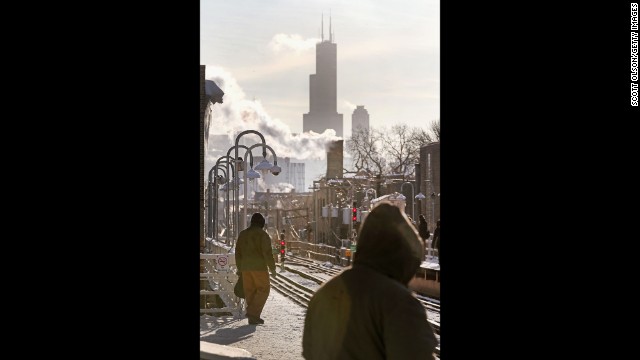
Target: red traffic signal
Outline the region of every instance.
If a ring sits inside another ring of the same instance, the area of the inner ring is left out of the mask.
[[[357,221],[357,204],[354,200],[352,208],[352,221],[355,222]]]
[[[283,246],[285,245],[285,241],[281,241],[280,243],[282,247]]]

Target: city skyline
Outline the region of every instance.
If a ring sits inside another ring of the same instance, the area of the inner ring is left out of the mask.
[[[427,129],[432,121],[439,119],[439,1],[402,0],[394,3],[358,0],[348,3],[318,0],[302,3],[289,0],[266,2],[243,0],[231,3],[201,0],[201,64],[207,66],[207,79],[224,76],[226,84],[218,84],[225,90],[225,105],[228,99],[234,106],[241,104],[256,112],[260,120],[290,134],[302,133],[303,114],[309,112],[309,75],[315,73],[315,48],[321,37],[321,22],[324,17],[324,39],[329,37],[328,22],[331,17],[333,40],[337,45],[337,111],[344,114],[343,134],[346,139],[351,135],[351,116],[358,105],[363,105],[370,113],[370,127],[388,127],[397,123]],[[216,127],[212,132],[225,133],[232,129]],[[227,126],[235,128],[246,124],[239,123]],[[323,134],[328,138],[336,134]]]

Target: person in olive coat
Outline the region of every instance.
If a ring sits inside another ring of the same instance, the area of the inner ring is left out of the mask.
[[[427,241],[431,235],[429,230],[428,228],[428,224],[424,215],[420,213],[419,218],[418,231],[420,236],[425,243],[426,246],[427,242]]]
[[[438,342],[433,329],[427,319],[426,310],[408,287],[409,282],[415,274],[424,257],[424,243],[404,213],[399,208],[388,203],[383,203],[376,206],[367,216],[362,224],[352,267],[331,279],[318,289],[310,301],[305,318],[302,343],[303,357],[308,360],[332,359],[375,360],[435,359],[434,352]]]
[[[249,227],[239,233],[235,252],[237,268],[242,274],[244,293],[247,306],[246,310],[246,314],[249,324],[263,324],[264,320],[260,318],[261,314],[270,292],[270,285],[269,270],[275,278],[276,274],[276,266],[272,253],[271,240],[268,234],[263,229],[265,222],[265,218],[259,213],[253,213]]]

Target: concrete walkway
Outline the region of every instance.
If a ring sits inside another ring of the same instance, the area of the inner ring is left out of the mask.
[[[246,318],[237,319],[231,316],[221,316],[201,315],[200,320],[200,332],[201,347],[201,359],[245,359],[268,360],[302,360],[302,336],[306,309],[290,300],[272,289],[261,316],[266,322],[262,325],[249,325]],[[206,354],[202,354],[205,349]]]

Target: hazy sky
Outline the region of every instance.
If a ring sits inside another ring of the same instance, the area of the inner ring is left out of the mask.
[[[356,105],[364,105],[369,112],[371,127],[379,127],[402,123],[427,129],[430,122],[440,117],[440,60],[440,9],[438,0],[342,0],[236,0],[232,1],[212,0],[201,0],[200,15],[200,62],[207,67],[207,78],[225,79],[219,85],[225,91],[224,106],[234,103],[253,107],[260,118],[294,133],[302,132],[302,116],[309,111],[309,75],[315,73],[315,43],[320,40],[321,17],[324,12],[324,37],[329,38],[329,11],[337,50],[337,111],[343,114],[345,138],[351,135],[351,115]],[[227,130],[215,126],[213,133]],[[237,122],[236,118],[227,117],[228,122]]]

